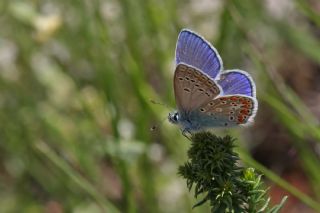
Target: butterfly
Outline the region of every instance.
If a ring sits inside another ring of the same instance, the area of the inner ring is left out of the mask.
[[[175,60],[176,60],[176,67],[173,81],[175,98],[177,107],[176,111],[169,113],[168,119],[172,124],[177,124],[181,127],[183,136],[187,133],[197,132],[219,127],[230,127],[247,125],[254,120],[258,107],[258,102],[256,98],[256,87],[254,82],[250,75],[246,72],[238,69],[230,70],[223,70],[223,65],[222,60],[217,51],[209,42],[195,32],[184,28],[180,33],[177,40]]]

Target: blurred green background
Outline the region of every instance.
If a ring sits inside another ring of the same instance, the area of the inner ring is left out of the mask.
[[[257,85],[259,108],[255,124],[248,128],[213,131],[220,135],[230,134],[238,139],[238,150],[246,165],[255,167],[265,174],[265,182],[269,185],[273,203],[279,202],[283,195],[290,195],[283,212],[320,212],[320,126],[320,2],[316,0],[230,0],[226,1],[202,0],[177,1],[167,0],[88,0],[84,1],[40,0],[23,1],[13,0],[1,0],[0,5],[0,212],[178,212],[209,212],[209,204],[192,210],[192,206],[196,201],[188,191],[185,182],[177,174],[177,167],[186,160],[186,152],[190,144],[181,134],[178,128],[164,120],[171,109],[150,103],[150,99],[175,107],[172,85],[175,45],[179,31],[183,28],[192,29],[207,38],[218,50],[224,62],[225,69],[239,68],[248,71],[253,77]],[[154,131],[149,130],[154,124],[160,126]]]

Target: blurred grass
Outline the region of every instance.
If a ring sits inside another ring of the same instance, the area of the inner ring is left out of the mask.
[[[282,49],[288,48],[319,68],[320,60],[319,23],[319,16],[312,2],[296,0],[290,6],[283,6],[283,13],[290,9],[288,16],[272,15],[275,9],[268,4],[250,0],[214,1],[145,1],[115,0],[73,1],[5,1],[0,3],[0,23],[2,27],[0,34],[0,187],[0,205],[4,212],[42,212],[50,209],[55,211],[94,212],[190,212],[194,201],[187,191],[185,184],[176,174],[178,165],[184,161],[189,144],[181,135],[178,129],[165,122],[154,133],[148,130],[154,124],[159,124],[167,115],[168,109],[150,103],[150,98],[174,106],[172,82],[175,44],[179,30],[185,27],[195,30],[214,43],[221,54],[226,69],[237,68],[248,70],[257,82],[258,97],[261,107],[267,107],[272,111],[274,118],[289,136],[291,144],[298,152],[299,161],[312,189],[311,195],[305,195],[264,167],[266,177],[288,190],[302,202],[319,212],[319,199],[320,163],[316,150],[309,142],[320,142],[319,116],[313,114],[301,96],[295,92],[278,71],[278,62],[282,55]],[[242,131],[239,136],[250,148],[255,146],[255,139],[242,138],[242,132],[251,135],[252,127]],[[252,165],[258,165],[249,155],[244,162]],[[207,205],[192,212],[208,212]],[[302,70],[291,70],[293,74]]]

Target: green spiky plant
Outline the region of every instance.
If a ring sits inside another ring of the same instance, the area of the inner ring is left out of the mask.
[[[257,174],[253,168],[248,168],[244,167],[239,164],[239,155],[234,151],[235,143],[235,139],[230,136],[218,137],[208,132],[196,133],[191,138],[191,146],[188,152],[188,160],[184,165],[179,167],[179,174],[187,181],[187,185],[190,191],[194,187],[194,196],[197,198],[200,194],[204,197],[193,206],[196,207],[201,205],[208,201],[211,207],[211,212],[265,212],[274,213],[279,212],[288,197],[284,197],[281,203],[273,207],[268,206],[270,199],[267,195],[267,191],[261,179],[261,175]]]

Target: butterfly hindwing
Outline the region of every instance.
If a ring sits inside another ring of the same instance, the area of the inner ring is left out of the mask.
[[[192,111],[196,109],[210,100],[214,99],[216,97],[220,94],[220,89],[218,85],[208,76],[197,69],[191,66],[184,64],[178,64],[175,71],[174,78],[174,89],[176,101],[179,111]]]
[[[256,99],[251,97],[240,95],[231,95],[227,96],[222,96],[212,100],[205,104],[201,106],[198,110],[200,122],[202,123],[203,128],[218,127],[230,127],[240,125],[244,125],[250,123],[255,115],[257,107],[257,103]]]
[[[224,71],[220,76],[220,80],[219,78],[218,83],[221,87],[223,91],[223,95],[231,95],[236,94],[245,95],[253,97],[257,96],[256,95],[256,90],[254,82],[251,77],[247,72],[240,70],[231,70],[227,71]]]
[[[218,53],[214,47],[207,41],[199,35],[189,30],[184,29],[179,33],[176,49],[176,64],[184,63],[192,66],[205,73],[213,79],[217,77],[222,69],[223,66],[222,61]]]

